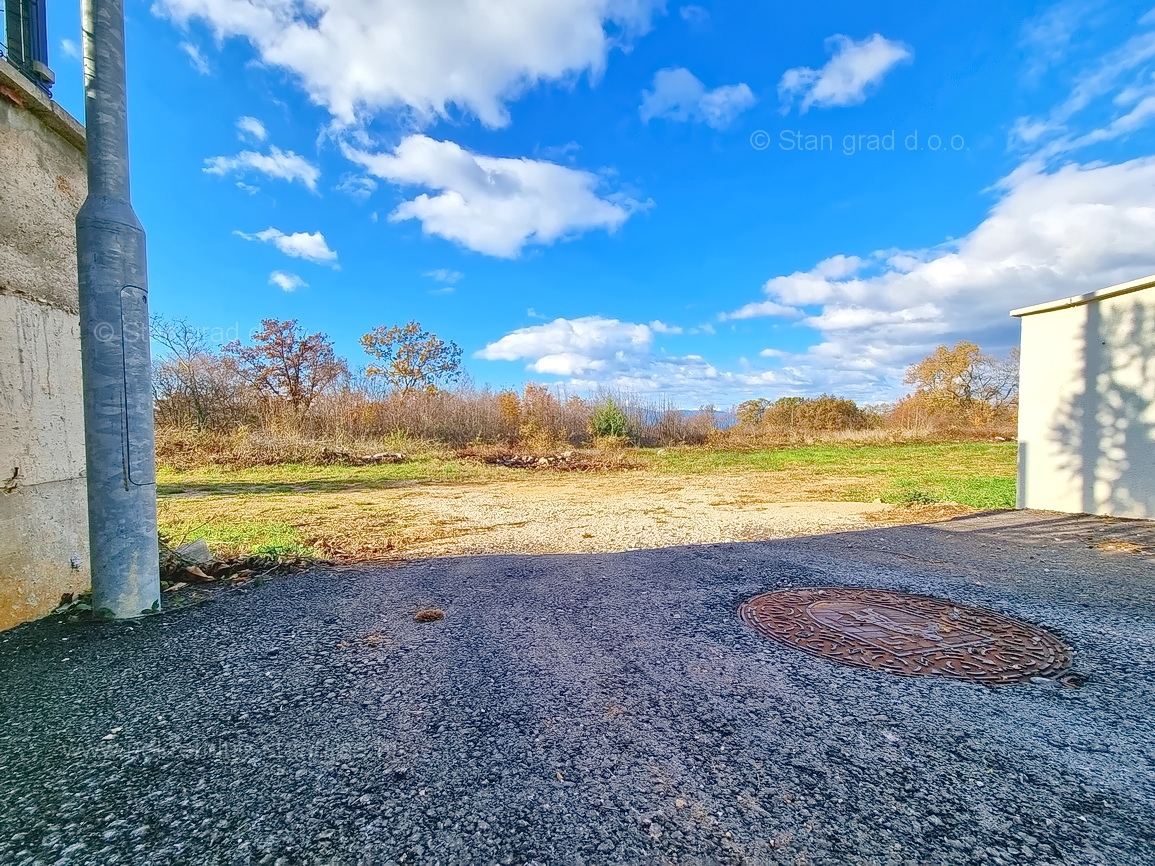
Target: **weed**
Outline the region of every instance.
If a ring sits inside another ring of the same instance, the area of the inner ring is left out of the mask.
[[[915,506],[936,504],[942,500],[932,494],[920,489],[915,489],[904,492],[899,500],[900,504],[908,506]]]

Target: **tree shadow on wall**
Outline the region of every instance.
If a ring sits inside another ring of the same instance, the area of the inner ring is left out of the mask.
[[[1080,482],[1082,512],[1155,517],[1155,307],[1137,302],[1104,311],[1102,301],[1088,304],[1081,352],[1084,372],[1082,392],[1068,397],[1051,427],[1051,439],[1060,446],[1059,467]]]

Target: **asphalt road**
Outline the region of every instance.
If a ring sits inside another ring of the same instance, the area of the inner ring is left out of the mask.
[[[1094,543],[1117,536],[1155,545],[1155,527],[1010,512],[931,526],[905,526],[806,538],[595,555],[470,557],[288,576],[248,590],[222,590],[204,605],[130,624],[37,623],[0,634],[0,864],[750,863],[755,864],[1155,864],[1155,555],[1096,549]],[[739,601],[770,588],[830,585],[892,588],[986,606],[1049,627],[1071,644],[1083,688],[1046,683],[991,688],[939,678],[905,678],[846,667],[792,651],[754,633],[734,615]],[[444,621],[417,625],[412,612],[429,604],[445,608]]]

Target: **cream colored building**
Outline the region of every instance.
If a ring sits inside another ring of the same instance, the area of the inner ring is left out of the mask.
[[[1022,324],[1019,423],[1018,507],[1155,520],[1155,275],[1090,293],[1012,311]]]
[[[0,630],[46,614],[59,604],[62,593],[83,591],[89,584],[87,512],[75,218],[86,195],[85,135],[82,126],[4,59],[0,59]]]

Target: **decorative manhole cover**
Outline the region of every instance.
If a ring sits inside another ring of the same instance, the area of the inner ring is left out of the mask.
[[[1050,632],[1031,624],[989,610],[930,597],[874,589],[852,588],[787,589],[757,596],[740,605],[739,615],[746,623],[764,635],[799,650],[843,664],[879,670],[903,676],[936,675],[994,684],[1018,683],[1037,676],[1052,677],[1070,666],[1070,650]]]

